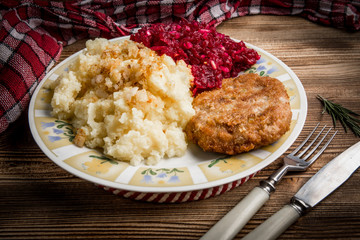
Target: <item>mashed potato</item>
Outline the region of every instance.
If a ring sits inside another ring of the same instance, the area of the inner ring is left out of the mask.
[[[104,153],[118,160],[129,161],[134,166],[145,160],[146,164],[152,165],[158,163],[161,158],[179,156],[183,155],[187,147],[183,130],[189,120],[195,114],[192,104],[193,99],[190,90],[190,84],[193,79],[191,71],[183,61],[174,62],[171,58],[165,55],[159,56],[152,50],[130,40],[111,42],[105,39],[88,40],[86,44],[87,49],[79,56],[66,73],[50,85],[54,92],[51,104],[53,108],[52,115],[60,119],[67,120],[79,131],[75,139],[78,145],[84,144],[91,148],[103,147]]]

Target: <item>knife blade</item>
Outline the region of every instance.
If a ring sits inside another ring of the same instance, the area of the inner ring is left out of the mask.
[[[280,236],[283,232],[303,215],[335,190],[347,180],[360,166],[360,142],[358,142],[333,159],[309,180],[301,188],[294,196],[291,200],[290,204],[286,205],[280,210],[243,238],[245,240],[257,240],[255,239],[268,240],[275,239]]]

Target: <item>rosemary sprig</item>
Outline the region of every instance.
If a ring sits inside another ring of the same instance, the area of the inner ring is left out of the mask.
[[[336,127],[336,122],[339,120],[345,131],[346,133],[348,128],[356,135],[354,136],[360,137],[360,119],[359,119],[354,116],[360,116],[360,114],[354,112],[340,105],[322,97],[323,96],[317,95],[317,98],[320,100],[324,107],[324,108],[322,112],[323,115],[326,111],[332,118],[332,119],[334,127]]]

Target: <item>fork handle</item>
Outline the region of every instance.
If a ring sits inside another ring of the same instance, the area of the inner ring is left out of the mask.
[[[270,193],[262,188],[260,187],[256,187],[244,198],[229,212],[207,232],[200,240],[224,240],[233,239],[236,235],[246,224],[252,217],[270,197]]]

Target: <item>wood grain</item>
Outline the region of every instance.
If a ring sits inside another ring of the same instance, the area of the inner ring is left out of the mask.
[[[158,204],[134,201],[113,195],[95,186],[64,171],[47,158],[37,146],[32,137],[27,123],[27,112],[21,118],[0,136],[0,239],[198,239],[254,187],[258,185],[260,180],[266,178],[282,164],[279,158],[244,185],[222,195],[205,200],[176,204]],[[304,130],[296,142],[300,142],[318,121],[332,125],[329,115],[321,115],[322,107],[315,95],[320,94],[360,113],[360,34],[317,25],[301,18],[284,16],[246,16],[227,21],[217,28],[221,32],[264,49],[284,62],[296,73],[305,88],[308,100],[308,113]],[[358,170],[347,182],[287,230],[279,239],[360,239],[360,174]],[[339,127],[339,134],[320,159],[305,172],[286,175],[271,198],[236,237],[237,240],[248,233],[282,207],[306,181],[331,159],[351,145],[360,140],[351,133],[346,133]],[[61,61],[85,46],[85,40],[63,48]]]

